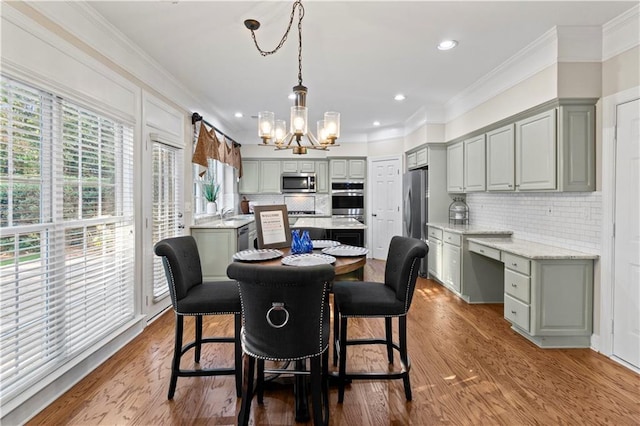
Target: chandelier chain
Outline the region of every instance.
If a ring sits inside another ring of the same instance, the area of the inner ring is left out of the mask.
[[[274,54],[283,46],[287,39],[292,26],[295,15],[296,9],[298,9],[298,84],[302,86],[302,20],[304,16],[304,8],[300,0],[296,0],[293,4],[289,22],[285,32],[277,46],[272,50],[263,50],[259,45],[256,38],[255,31],[251,29],[251,35],[255,45],[261,55],[266,56]]]

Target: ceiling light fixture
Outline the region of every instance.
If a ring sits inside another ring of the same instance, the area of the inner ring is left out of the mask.
[[[402,94],[397,94],[396,96],[395,94],[394,100],[398,101],[402,101],[406,99],[406,96]]]
[[[375,121],[372,123],[374,127],[375,125],[376,127],[381,125],[382,124],[378,121]]]
[[[438,44],[437,48],[444,51],[452,49],[457,46],[458,42],[455,40],[444,40]]]
[[[273,112],[266,111],[258,113],[258,134],[263,142],[263,146],[272,146],[268,143],[272,141],[276,149],[292,149],[294,154],[306,154],[308,149],[318,149],[325,150],[330,146],[335,146],[335,140],[340,136],[340,114],[336,112],[325,112],[324,119],[317,122],[317,139],[308,128],[308,111],[306,105],[307,88],[302,84],[302,20],[304,16],[304,8],[301,0],[297,0],[293,4],[289,23],[284,35],[275,49],[268,51],[261,49],[256,39],[255,32],[260,26],[260,22],[253,19],[244,20],[244,25],[251,31],[251,35],[256,47],[262,56],[274,54],[282,47],[286,40],[292,25],[296,11],[298,12],[298,84],[293,87],[295,103],[291,109],[290,126],[288,132],[285,120],[276,120]],[[303,137],[307,138],[308,144],[302,145]]]
[[[243,117],[243,113],[239,112],[237,112],[233,115],[237,118],[241,118]]]

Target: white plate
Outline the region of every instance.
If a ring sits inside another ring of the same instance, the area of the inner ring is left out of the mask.
[[[316,249],[320,249],[329,247],[333,247],[341,244],[337,241],[327,240],[312,240],[313,248]]]
[[[334,247],[330,247],[322,249],[322,253],[334,256],[341,256],[345,257],[356,256],[363,256],[368,253],[368,249],[363,247],[352,246],[346,245],[339,245]]]
[[[294,266],[312,266],[324,264],[331,264],[336,261],[335,257],[327,255],[321,254],[297,254],[295,255],[291,255],[284,257],[281,261],[283,265]]]
[[[232,257],[233,260],[252,262],[264,261],[278,258],[283,256],[283,252],[279,250],[273,249],[252,249],[248,250],[245,250],[235,253]]]

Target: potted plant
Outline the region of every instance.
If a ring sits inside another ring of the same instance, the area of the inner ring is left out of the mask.
[[[207,200],[206,211],[207,214],[215,214],[217,211],[217,205],[216,203],[220,187],[220,185],[215,182],[215,179],[211,178],[210,180],[202,182],[202,186],[203,194],[206,200]]]

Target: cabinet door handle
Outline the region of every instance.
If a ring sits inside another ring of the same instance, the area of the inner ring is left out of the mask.
[[[517,285],[514,283],[512,283],[511,286],[515,288],[517,288]]]
[[[484,250],[482,249],[478,250],[481,252],[479,253],[484,253]]]
[[[515,315],[517,314],[517,312],[513,310],[511,310],[511,313]]]
[[[514,267],[517,267],[519,265],[516,263],[512,263],[513,268]]]

